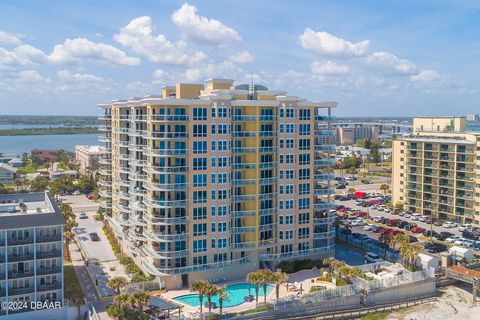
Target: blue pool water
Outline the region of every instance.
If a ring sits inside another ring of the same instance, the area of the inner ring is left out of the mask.
[[[223,307],[231,307],[239,305],[244,303],[244,297],[250,294],[255,297],[255,285],[247,283],[243,283],[241,284],[230,285],[226,287],[229,296],[229,300],[223,302]],[[198,307],[200,304],[198,294],[194,293],[175,297],[173,300],[187,305],[193,307]],[[261,284],[259,287],[259,301],[263,301],[264,293],[263,287]],[[267,285],[267,296],[276,288],[272,285]],[[219,307],[218,296],[212,297],[212,302],[215,302]],[[204,296],[203,301],[204,305],[207,302],[207,298]]]

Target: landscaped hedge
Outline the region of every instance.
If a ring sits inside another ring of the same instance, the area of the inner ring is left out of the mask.
[[[284,272],[289,273],[294,273],[301,270],[310,269],[316,267],[318,268],[325,267],[323,264],[323,260],[319,260],[303,259],[305,260],[283,261],[276,267],[279,268]]]

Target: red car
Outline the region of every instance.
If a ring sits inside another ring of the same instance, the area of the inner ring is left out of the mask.
[[[367,217],[367,213],[365,212],[357,212],[352,215],[355,217],[361,218],[363,217]]]
[[[386,219],[388,220],[384,223],[389,226],[393,226],[397,224],[399,220],[397,219]]]
[[[402,234],[403,236],[404,232],[397,230],[390,229],[388,233],[391,235],[395,235]]]
[[[381,229],[379,233],[383,235],[385,234],[389,234],[389,232],[393,229],[388,228],[384,228],[382,229]]]
[[[417,227],[413,227],[415,228],[411,228],[410,231],[414,233],[422,233],[426,231],[426,229],[425,228]]]

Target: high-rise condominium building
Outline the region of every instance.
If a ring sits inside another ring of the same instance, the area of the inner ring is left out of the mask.
[[[443,118],[433,117],[425,117],[421,118],[414,118],[413,133],[395,136],[393,143],[393,150],[392,199],[394,203],[403,203],[406,210],[425,215],[431,215],[437,219],[455,221],[461,223],[479,223],[480,219],[479,215],[480,209],[478,196],[478,165],[480,141],[480,134],[465,131],[465,117],[447,117]]]
[[[63,249],[62,244],[63,226],[65,221],[55,201],[43,193],[0,194],[0,302],[2,307],[0,311],[0,319],[7,319],[14,314],[30,311],[44,309],[51,313],[45,314],[45,318],[56,319],[62,318],[55,314],[55,309],[61,313],[63,304]]]
[[[127,253],[133,256],[147,273],[160,277],[167,288],[187,286],[195,279],[222,280],[238,279],[261,267],[272,267],[283,259],[330,256],[334,249],[334,215],[329,212],[333,204],[329,199],[332,174],[326,168],[334,164],[328,153],[333,152],[335,131],[329,127],[331,109],[337,106],[335,102],[311,102],[257,85],[240,85],[233,88],[233,80],[211,79],[206,81],[206,86],[195,84],[180,84],[164,87],[162,96],[150,96],[116,101],[102,105],[106,148],[108,156],[100,162],[102,206],[105,210],[108,225]]]
[[[336,129],[337,137],[337,145],[344,145],[353,144],[357,142],[362,139],[370,140],[375,143],[379,138],[379,127],[372,125],[353,125],[355,126],[344,127],[340,127]]]

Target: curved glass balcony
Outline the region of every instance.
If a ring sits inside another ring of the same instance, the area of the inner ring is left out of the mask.
[[[334,166],[336,162],[336,160],[335,159],[315,159],[314,162],[314,166],[317,167],[323,167]]]
[[[257,132],[255,131],[232,131],[231,133],[232,137],[237,138],[252,138],[257,136]]]
[[[166,251],[156,250],[149,245],[147,244],[142,249],[145,255],[155,259],[173,259],[186,257],[189,255],[189,251],[187,250],[171,251]]]
[[[104,198],[111,198],[112,196],[112,191],[107,188],[100,188],[99,193],[100,196]]]
[[[255,226],[244,226],[242,227],[232,227],[231,232],[235,234],[241,234],[256,233],[257,231],[257,227]]]
[[[317,173],[319,174],[314,174],[314,180],[319,181],[324,181],[333,180],[335,177],[336,176],[332,173]]]
[[[158,140],[167,139],[188,139],[190,135],[186,132],[148,132],[147,137],[147,138],[155,140],[158,139]]]
[[[162,234],[153,232],[152,230],[144,229],[143,234],[147,240],[159,242],[171,242],[182,241],[186,241],[188,237],[187,233],[175,234]]]
[[[151,214],[145,214],[144,216],[144,220],[150,224],[155,225],[172,225],[185,224],[188,222],[187,221],[186,217],[176,217],[172,218],[164,217],[158,217]]]
[[[320,218],[314,218],[313,223],[314,221],[314,225],[330,225],[335,222],[336,216],[326,216],[328,217]]]
[[[186,190],[188,185],[187,183],[181,183],[163,184],[151,182],[147,181],[148,182],[144,182],[144,186],[147,190],[158,191],[171,191],[182,190]]]
[[[256,185],[257,180],[255,179],[234,179],[230,181],[233,186],[252,186]]]
[[[176,122],[184,122],[189,121],[189,116],[187,115],[164,115],[156,114],[154,115],[149,115],[148,118],[151,121],[157,121]]]
[[[246,210],[244,211],[232,211],[231,215],[232,214],[234,218],[245,218],[256,217],[257,213],[257,211],[255,210]]]
[[[98,171],[100,175],[106,176],[110,176],[112,174],[111,170],[110,170],[99,168]]]
[[[188,149],[158,149],[146,148],[144,152],[145,156],[187,156],[188,154]]]
[[[322,196],[327,195],[331,195],[335,193],[336,192],[332,189],[327,187],[325,188],[321,188],[317,187],[315,188],[314,189],[314,195],[318,195]]]
[[[148,196],[144,199],[144,203],[145,203],[147,207],[160,208],[160,209],[167,208],[178,208],[187,206],[188,202],[188,200],[176,200],[172,201],[160,200],[152,200],[148,198]]]
[[[259,149],[259,153],[275,153],[276,151],[276,147],[260,147]]]
[[[257,117],[254,115],[232,115],[231,118],[233,122],[255,122],[257,121]]]
[[[115,204],[114,207],[117,211],[129,214],[131,211],[129,207],[119,204]]]
[[[326,137],[331,137],[336,135],[336,130],[334,129],[328,129],[324,128],[326,129],[319,129],[314,131],[315,136]]]
[[[144,166],[143,170],[144,172],[154,174],[158,174],[174,172],[186,172],[190,169],[186,166],[160,166],[159,164],[151,163],[147,163],[145,168]]]
[[[319,199],[315,199],[314,202],[314,210],[327,210],[331,209],[335,207],[335,202],[333,201],[328,201]]]
[[[335,236],[335,230],[331,230],[329,231],[322,232],[318,233],[315,233],[313,234],[313,238],[316,240],[327,239],[334,238]]]
[[[260,261],[273,261],[281,259],[291,258],[295,258],[300,257],[326,253],[331,252],[335,249],[335,245],[332,245],[323,247],[304,250],[294,251],[282,253],[268,254],[260,254],[259,257]]]
[[[333,145],[315,145],[314,148],[315,151],[328,152],[334,152],[335,150],[335,146]]]
[[[103,200],[101,200],[99,204],[100,206],[101,207],[105,209],[110,209],[112,208],[112,204],[111,201]]]
[[[231,148],[232,153],[243,154],[255,154],[257,151],[258,150],[254,147],[235,147]]]
[[[133,228],[130,228],[128,234],[129,238],[134,240],[141,241],[147,241],[147,240],[143,234],[144,233],[140,233],[136,232]]]

